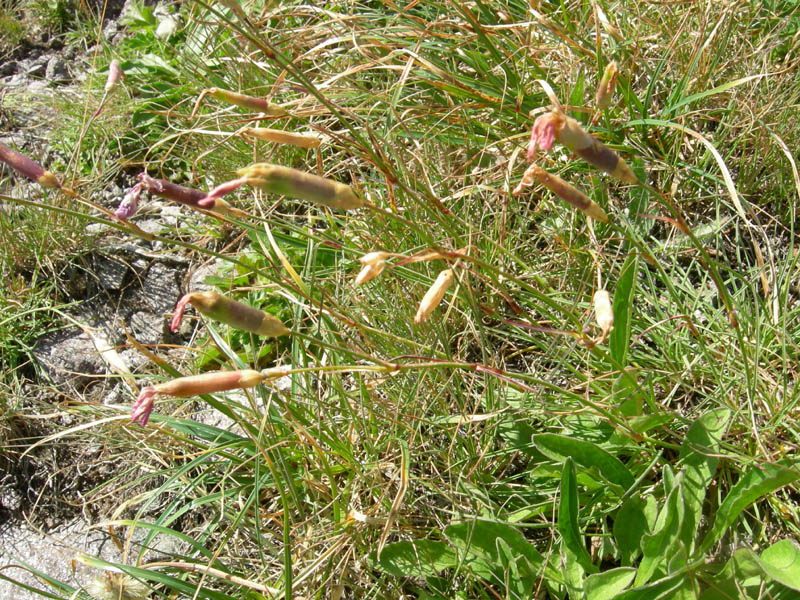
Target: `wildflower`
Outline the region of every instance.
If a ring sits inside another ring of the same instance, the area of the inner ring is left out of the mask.
[[[219,197],[237,188],[242,183],[237,181],[224,183],[208,193],[186,187],[161,179],[152,178],[145,173],[140,173],[137,178],[139,182],[127,192],[115,214],[119,219],[128,219],[135,213],[138,206],[139,195],[144,191],[175,201],[195,209],[203,209],[219,214],[240,217],[248,217],[247,213],[233,207]]]
[[[284,108],[277,104],[268,101],[264,99],[250,96],[218,88],[214,87],[207,90],[206,93],[215,99],[244,108],[253,110],[273,116],[285,116],[287,113]]]
[[[260,187],[266,191],[327,206],[331,208],[345,210],[357,208],[364,205],[364,201],[354,194],[351,186],[294,169],[267,163],[257,163],[236,172],[250,185]]]
[[[8,165],[17,172],[47,188],[60,189],[61,185],[55,175],[48,171],[32,160],[25,156],[13,150],[8,146],[0,142],[0,161]]]
[[[122,71],[119,60],[115,59],[109,64],[107,80],[105,84],[104,91],[107,94],[111,93],[117,85],[122,76]]]
[[[597,220],[608,223],[609,219],[603,209],[582,192],[563,179],[546,171],[534,163],[527,168],[520,183],[513,191],[513,195],[518,195],[526,187],[532,185],[534,178],[563,200],[583,212],[588,216]]]
[[[607,65],[596,90],[595,103],[597,108],[601,110],[606,108],[610,105],[618,75],[618,66],[615,60]]]
[[[554,140],[558,141],[587,162],[599,169],[624,182],[635,184],[638,180],[629,166],[612,150],[584,130],[577,121],[567,116],[557,108],[550,112],[537,118],[534,124],[528,148],[527,161],[534,161],[537,149],[548,150],[552,147]]]
[[[189,397],[204,394],[214,393],[233,389],[254,387],[268,377],[256,370],[247,369],[235,371],[220,371],[178,378],[170,381],[143,388],[132,408],[131,421],[136,422],[143,426],[147,423],[153,408],[154,399],[156,395],[167,395],[177,397]]]
[[[604,342],[613,327],[614,317],[609,292],[606,290],[599,290],[595,292],[593,300],[596,320],[601,330],[601,336],[597,343]]]
[[[447,269],[439,273],[433,284],[428,290],[424,296],[413,321],[418,324],[424,322],[428,317],[432,311],[436,308],[443,298],[446,291],[450,286],[454,278],[454,273],[452,269]]]
[[[191,304],[202,314],[212,319],[226,324],[236,329],[270,337],[287,335],[291,332],[279,319],[263,311],[225,297],[212,290],[203,292],[195,292],[184,295],[179,301],[176,306],[171,324],[171,330],[175,332],[180,325],[186,305]]]
[[[266,128],[256,128],[248,127],[241,130],[242,134],[262,140],[276,143],[287,144],[305,148],[316,148],[320,146],[321,142],[320,138],[313,136],[306,135],[274,129]]]

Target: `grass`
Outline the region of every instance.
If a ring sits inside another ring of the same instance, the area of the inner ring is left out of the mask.
[[[232,424],[222,428],[195,421],[196,401],[161,399],[146,429],[118,420],[120,407],[80,407],[96,424],[82,435],[124,437],[142,449],[140,464],[88,494],[88,502],[113,494],[125,500],[107,517],[121,532],[130,527],[181,540],[185,549],[174,560],[151,564],[132,548],[127,564],[113,566],[151,586],[151,597],[324,596],[450,598],[790,598],[800,589],[800,576],[791,565],[798,553],[795,368],[798,344],[794,201],[800,187],[794,166],[798,90],[793,47],[799,7],[793,2],[658,5],[602,2],[506,3],[331,4],[325,11],[285,2],[277,6],[191,3],[185,9],[186,26],[173,50],[154,40],[156,22],[144,12],[117,53],[126,72],[127,99],[99,119],[131,119],[115,140],[84,136],[85,152],[116,149],[125,168],[141,164],[153,175],[210,189],[253,161],[270,161],[350,183],[373,206],[344,214],[242,188],[233,202],[254,217],[233,222],[247,243],[226,256],[231,268],[215,280],[220,290],[281,316],[294,334],[267,341],[206,320],[193,348],[200,358],[214,353],[229,368],[261,367],[267,359],[293,368],[285,383],[200,399]],[[615,101],[590,131],[623,156],[646,185],[619,184],[559,147],[538,157],[540,165],[584,190],[612,218],[609,224],[593,222],[539,187],[512,197],[525,169],[524,154],[534,112],[550,104],[543,80],[571,113],[588,127],[596,81],[612,58],[621,65]],[[195,98],[210,86],[266,97],[290,110],[290,117],[260,119],[242,109],[207,99],[193,116]],[[322,152],[254,143],[234,134],[255,124],[323,135]],[[373,249],[414,256],[437,249],[444,257],[415,263],[394,257],[379,278],[356,288],[357,258]],[[454,269],[454,285],[426,323],[413,324],[417,304],[440,271]],[[609,339],[594,346],[593,292],[609,289],[616,321]],[[187,374],[160,358],[153,380]],[[71,582],[51,582],[50,592],[65,598],[74,593]],[[83,561],[106,570],[112,565],[86,556]],[[674,225],[683,214],[691,236]]]

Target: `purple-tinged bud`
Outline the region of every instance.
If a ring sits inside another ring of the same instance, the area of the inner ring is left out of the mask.
[[[345,184],[294,169],[268,163],[257,163],[239,170],[237,174],[244,179],[247,184],[259,187],[268,192],[280,194],[342,210],[358,208],[364,205],[364,201],[355,194],[350,186]]]
[[[270,102],[264,99],[250,96],[218,88],[211,88],[207,90],[207,94],[218,100],[244,108],[267,114],[273,116],[284,116],[288,114],[285,109],[279,105]]]
[[[206,207],[213,208],[221,197],[230,193],[239,188],[245,181],[243,178],[238,179],[225,182],[217,186],[212,190],[202,199],[198,203],[201,207],[206,208]]]
[[[135,214],[138,209],[140,195],[144,188],[143,183],[138,183],[131,188],[124,196],[119,206],[114,214],[117,219],[122,220],[128,220]]]
[[[527,156],[529,163],[535,158],[537,147],[546,150],[551,149],[554,138],[587,162],[615,178],[624,182],[634,184],[638,183],[638,179],[631,169],[619,155],[584,130],[578,122],[556,109],[547,114],[538,117],[534,123]]]
[[[171,324],[171,330],[175,332],[180,325],[186,305],[191,304],[204,316],[228,325],[232,328],[270,337],[276,337],[291,334],[290,330],[277,318],[263,311],[225,297],[212,290],[202,292],[196,292],[187,294],[181,298],[176,306]]]
[[[113,91],[122,77],[123,75],[119,60],[115,59],[109,64],[107,80],[105,84],[104,90],[107,94]]]
[[[60,189],[61,185],[56,176],[46,170],[37,163],[25,156],[13,150],[7,145],[0,143],[0,161],[8,165],[17,172],[47,188]]]
[[[166,180],[153,178],[142,172],[138,177],[140,190],[146,190],[151,193],[185,205],[194,209],[201,209],[220,214],[234,216],[242,218],[249,217],[248,213],[235,208],[219,198],[209,198],[210,194],[202,191],[172,183]],[[217,189],[223,188],[233,182],[220,185]],[[212,189],[212,194],[216,192]]]
[[[154,399],[156,395],[167,395],[177,397],[189,397],[198,395],[252,387],[264,381],[268,376],[251,369],[234,371],[221,371],[179,378],[142,389],[132,408],[131,420],[145,426],[153,408]]]
[[[561,178],[546,171],[533,163],[526,171],[520,183],[513,191],[513,195],[518,195],[525,188],[533,184],[534,178],[563,200],[579,210],[583,211],[586,215],[603,222],[610,221],[602,208],[582,192]]]

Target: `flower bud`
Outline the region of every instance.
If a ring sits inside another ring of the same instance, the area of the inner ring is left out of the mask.
[[[617,81],[618,71],[618,67],[616,61],[612,61],[605,69],[596,91],[595,102],[597,108],[601,110],[606,109],[610,104],[613,96],[613,92]]]
[[[603,222],[609,222],[607,215],[600,206],[582,192],[563,179],[546,171],[533,162],[526,171],[519,185],[514,189],[513,194],[517,195],[526,187],[532,185],[534,178],[563,200],[583,212],[590,217]]]
[[[218,88],[211,88],[206,92],[215,99],[244,108],[267,114],[273,116],[284,116],[288,114],[280,105],[270,102],[264,99],[250,96]]]
[[[358,259],[361,264],[366,265],[371,265],[380,262],[384,261],[390,257],[390,253],[383,251],[373,251],[362,256]]]
[[[585,131],[578,122],[557,109],[537,118],[534,124],[528,150],[527,158],[530,163],[535,158],[537,147],[546,150],[551,149],[554,139],[557,140],[587,162],[617,179],[624,182],[634,184],[638,183],[638,179],[628,165],[620,158],[618,154]]]
[[[345,210],[357,208],[364,205],[363,200],[356,196],[350,186],[345,184],[294,169],[267,163],[257,163],[236,172],[248,184],[262,188],[266,191],[327,206],[331,208]]]
[[[104,91],[107,94],[114,90],[122,76],[122,72],[119,60],[115,59],[109,64],[107,80],[105,84]]]
[[[175,309],[171,326],[171,331],[176,331],[182,320],[185,307],[187,303],[192,304],[203,315],[213,320],[226,324],[235,329],[271,337],[276,337],[291,334],[290,330],[277,318],[263,311],[223,296],[212,290],[202,292],[196,292],[187,294],[180,299]]]
[[[189,397],[197,395],[227,391],[232,389],[252,387],[262,382],[266,377],[258,371],[247,369],[235,371],[222,371],[207,373],[179,378],[142,389],[132,408],[131,420],[145,426],[152,411],[155,395],[168,395],[176,397]]]
[[[601,330],[601,335],[600,342],[605,340],[613,327],[614,317],[609,292],[606,290],[599,290],[595,292],[593,301],[596,321]]]
[[[60,189],[61,185],[56,176],[51,173],[35,162],[27,157],[13,150],[8,146],[0,142],[0,161],[8,165],[17,172],[47,188]]]
[[[385,267],[386,262],[381,260],[364,266],[358,274],[355,280],[355,285],[360,285],[369,281],[381,274]]]
[[[428,317],[432,311],[436,308],[443,298],[446,291],[452,283],[454,278],[454,273],[452,269],[447,269],[439,273],[433,284],[428,290],[424,296],[413,321],[418,324],[424,322]]]
[[[242,130],[241,133],[261,140],[275,143],[292,145],[305,148],[316,148],[320,146],[321,141],[318,137],[300,134],[275,129],[265,128],[257,128],[247,127]]]

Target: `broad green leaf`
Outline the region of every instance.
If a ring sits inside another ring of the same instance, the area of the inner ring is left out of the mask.
[[[666,600],[672,598],[671,594],[683,584],[686,575],[673,575],[643,586],[637,586],[637,587],[623,592],[617,595],[614,600]]]
[[[369,560],[373,566],[398,577],[408,576],[417,577],[424,577],[434,575],[445,569],[455,567],[458,563],[455,551],[446,542],[431,540],[416,540],[414,541],[404,541],[390,544],[384,547],[379,559],[376,560],[375,552],[370,555]]]
[[[611,355],[618,364],[624,367],[627,363],[627,356],[631,332],[631,311],[635,287],[636,276],[638,268],[638,255],[632,254],[623,265],[620,277],[615,287],[613,305],[614,325],[609,338],[609,347]]]
[[[497,543],[498,553],[501,560],[502,571],[504,576],[503,584],[513,597],[526,598],[530,596],[534,582],[533,578],[521,576],[518,562],[526,562],[525,556],[517,555],[511,548],[502,538],[498,538]],[[530,572],[530,566],[524,563],[523,568],[523,572]]]
[[[554,434],[539,434],[533,436],[534,445],[544,454],[556,461],[563,462],[568,458],[572,458],[574,462],[586,469],[596,469],[603,478],[609,482],[620,486],[625,490],[629,489],[635,481],[634,477],[621,461],[596,445],[592,443]]]
[[[647,583],[656,572],[660,566],[665,565],[673,550],[673,546],[677,540],[682,525],[684,504],[682,496],[682,488],[680,484],[673,486],[658,516],[654,533],[644,536],[642,543],[643,558],[639,566],[635,583],[637,587]]]
[[[682,459],[682,483],[685,508],[681,537],[689,552],[693,551],[697,527],[702,515],[702,510],[707,488],[711,482],[716,471],[719,460],[716,456],[719,452],[719,445],[731,416],[731,411],[726,408],[720,408],[706,413],[697,419],[688,432],[679,452]]]
[[[637,417],[642,414],[642,409],[644,402],[644,397],[638,385],[638,375],[637,370],[631,369],[626,369],[622,374],[617,377],[612,385],[612,392],[614,400],[618,405],[618,409],[620,414],[626,417]]]
[[[584,586],[585,600],[612,600],[632,582],[636,573],[636,569],[628,567],[620,567],[607,571],[591,575],[585,580]]]
[[[643,433],[671,422],[676,419],[675,413],[663,412],[639,416],[628,420],[628,425],[632,431],[639,433]]]
[[[774,544],[763,551],[760,557],[760,563],[766,575],[783,585],[800,592],[800,548],[793,540],[785,539]]]
[[[704,553],[715,543],[736,520],[741,512],[763,496],[795,481],[800,478],[800,474],[795,467],[795,461],[783,460],[776,463],[755,466],[745,473],[727,495],[718,509],[711,528],[697,551],[697,555]]]
[[[578,499],[577,480],[574,461],[568,456],[563,466],[557,528],[562,537],[562,543],[574,556],[583,569],[590,573],[596,572],[597,568],[592,564],[590,556],[586,548],[583,537],[580,532],[578,520]]]
[[[655,525],[657,514],[657,506],[655,498],[651,495],[643,497],[636,495],[629,498],[620,509],[615,518],[613,528],[614,538],[621,554],[621,561],[624,566],[632,565],[634,561],[641,551],[641,543],[645,536],[651,533],[652,529]]]

